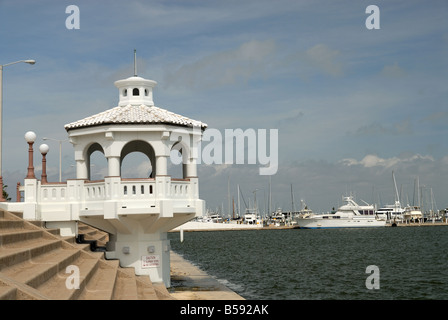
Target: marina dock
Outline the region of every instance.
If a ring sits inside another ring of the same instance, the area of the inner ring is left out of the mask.
[[[268,226],[256,225],[251,225],[243,224],[239,225],[235,224],[219,223],[187,223],[183,225],[174,229],[169,232],[179,232],[182,230],[185,232],[210,231],[217,231],[256,230],[271,230],[294,229],[301,229],[296,225],[290,225],[276,226],[272,225]],[[433,222],[427,222],[421,223],[407,222],[409,223],[401,222],[397,223],[396,227],[417,227],[424,226],[422,227],[435,226],[448,226],[448,223],[439,221]],[[387,222],[385,226],[388,227],[393,227],[392,223]]]
[[[416,223],[412,222],[406,223],[397,223],[396,227],[420,227],[439,226],[448,226],[448,223],[446,222],[439,222],[441,221],[433,222],[427,222],[429,221],[422,223]],[[387,227],[391,227],[393,226],[392,223],[387,223],[386,225]]]

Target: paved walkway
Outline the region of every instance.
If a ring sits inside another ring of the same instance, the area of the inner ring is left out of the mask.
[[[178,300],[244,300],[244,298],[240,296],[219,282],[197,267],[194,266],[179,255],[171,250],[171,288],[168,289],[172,297]]]

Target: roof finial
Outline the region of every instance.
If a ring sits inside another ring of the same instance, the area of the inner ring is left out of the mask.
[[[136,57],[136,49],[134,49],[134,76],[137,76],[137,72]]]

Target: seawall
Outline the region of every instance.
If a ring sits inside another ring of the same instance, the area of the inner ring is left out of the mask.
[[[170,256],[171,262],[171,288],[168,288],[169,293],[174,299],[181,300],[246,300],[215,279],[199,268],[193,265],[178,254],[172,251],[171,252]]]

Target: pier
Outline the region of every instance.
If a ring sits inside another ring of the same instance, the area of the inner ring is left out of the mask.
[[[446,222],[434,221],[436,222],[427,222],[429,221],[422,223],[416,223],[412,222],[406,223],[401,222],[396,224],[395,226],[391,223],[387,223],[386,226],[388,227],[420,227],[439,226],[448,226],[448,223]]]

